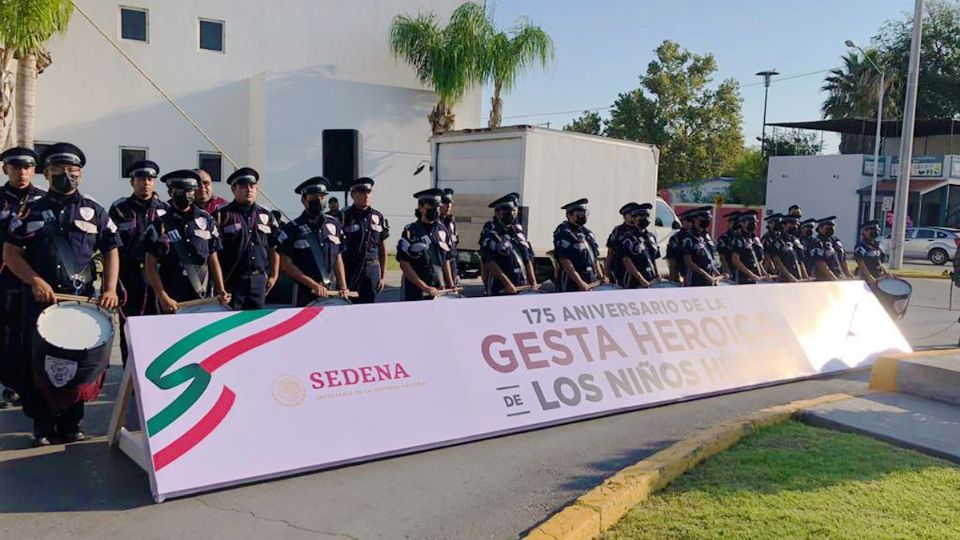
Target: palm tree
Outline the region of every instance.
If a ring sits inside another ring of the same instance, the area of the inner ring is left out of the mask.
[[[484,76],[483,64],[484,46],[488,39],[490,26],[482,6],[470,1],[457,8],[453,13],[446,27],[440,28],[435,15],[431,12],[414,17],[399,15],[393,19],[390,31],[390,46],[395,57],[403,59],[413,66],[421,83],[432,88],[438,97],[438,102],[428,117],[434,136],[453,129],[455,120],[453,109],[469,88],[480,83]]]
[[[504,32],[496,32],[488,42],[484,61],[486,74],[485,79],[493,83],[493,94],[491,98],[491,111],[487,127],[495,128],[501,125],[503,104],[500,92],[508,92],[513,88],[520,74],[534,63],[545,66],[553,56],[553,43],[549,35],[538,26],[533,25],[524,18],[511,32],[512,36]]]
[[[843,65],[830,71],[825,78],[821,90],[829,95],[820,107],[824,118],[842,119],[847,118],[876,118],[879,75],[866,58],[859,54],[852,52],[843,57]],[[840,153],[872,153],[873,143],[872,129],[869,134],[841,134]],[[896,98],[891,91],[895,79],[891,72],[885,77],[884,118],[895,118],[897,114]],[[873,61],[883,68],[882,57],[875,51],[867,51]]]
[[[36,103],[36,81],[38,73],[49,64],[49,54],[43,45],[54,35],[65,31],[73,11],[71,0],[0,0],[0,42],[3,48],[0,54],[0,93],[0,144],[10,147],[10,105],[15,97],[15,113],[18,145],[33,147]],[[18,59],[15,90],[12,81],[12,61]]]

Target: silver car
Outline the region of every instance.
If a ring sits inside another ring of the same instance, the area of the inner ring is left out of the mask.
[[[941,227],[914,227],[906,229],[904,244],[904,257],[914,259],[927,259],[937,265],[942,265],[949,261],[951,256],[960,246],[960,229],[956,229]],[[890,254],[890,237],[883,238],[882,247],[885,253]]]

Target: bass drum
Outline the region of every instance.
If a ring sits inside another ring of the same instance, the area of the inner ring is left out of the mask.
[[[95,384],[108,365],[114,338],[114,329],[112,313],[90,302],[64,301],[46,308],[39,315],[33,339],[34,350],[33,359],[35,371],[45,377],[55,389]]]
[[[650,288],[656,289],[657,288],[678,288],[682,287],[682,284],[673,281],[665,280],[659,280],[651,284]]]
[[[216,313],[227,312],[231,311],[229,307],[223,304],[218,299],[206,299],[202,301],[195,301],[179,308],[175,313],[176,314]]]
[[[887,277],[877,281],[875,291],[877,298],[891,316],[900,319],[905,315],[912,292],[912,287],[909,282],[903,279],[894,277]]]
[[[345,306],[351,305],[351,301],[350,303],[349,300],[337,297],[332,297],[324,299],[319,298],[307,304],[307,307],[322,307]]]

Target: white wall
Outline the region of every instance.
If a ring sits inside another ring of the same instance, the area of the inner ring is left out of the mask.
[[[83,9],[240,164],[266,169],[271,175],[290,174],[283,182],[291,183],[307,171],[318,171],[319,148],[307,152],[279,151],[294,144],[317,145],[322,128],[355,127],[364,130],[366,173],[375,174],[406,169],[411,159],[429,154],[427,119],[423,107],[431,103],[431,93],[422,91],[411,68],[391,56],[386,40],[390,21],[398,13],[432,10],[445,19],[461,0],[278,0],[274,2],[226,0],[132,0],[122,5],[149,9],[149,43],[120,39],[120,3],[106,0],[76,0]],[[37,141],[44,142],[68,140],[79,145],[87,154],[88,164],[81,189],[106,204],[130,191],[128,182],[120,178],[120,146],[144,146],[163,171],[197,166],[197,152],[214,150],[77,11],[66,34],[50,41],[53,63],[38,80]],[[198,48],[198,18],[225,20],[225,53],[206,51]],[[480,89],[470,92],[456,111],[458,128],[480,125]],[[354,89],[366,89],[356,96],[344,86],[318,84],[317,79],[355,83]],[[309,100],[306,89],[282,88],[287,84],[304,84],[321,92]],[[276,97],[284,94],[297,97],[285,111]],[[303,117],[318,122],[304,132]],[[380,123],[372,111],[389,115]],[[282,195],[265,185],[266,191],[276,198]],[[217,187],[218,194],[227,195],[226,185]],[[381,192],[378,205],[386,203]]]
[[[857,239],[858,197],[857,191],[869,177],[862,177],[862,155],[852,155],[802,156],[775,156],[770,158],[767,184],[766,209],[775,212],[786,212],[789,206],[797,204],[802,207],[805,219],[809,217],[818,218],[837,215],[837,235],[848,251],[852,251]]]

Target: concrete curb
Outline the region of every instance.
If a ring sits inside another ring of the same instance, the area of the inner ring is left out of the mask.
[[[871,370],[871,374],[869,384],[869,390],[879,392],[898,392],[897,378],[898,365],[901,360],[922,357],[932,357],[939,356],[954,355],[960,352],[960,349],[952,348],[954,349],[947,349],[894,354],[878,357]]]
[[[906,279],[938,279],[949,280],[951,277],[948,270],[945,270],[944,273],[925,272],[913,271],[891,271],[890,274],[895,277]]]
[[[743,437],[788,420],[811,407],[852,398],[846,394],[833,394],[764,409],[738,420],[730,421],[699,432],[620,471],[530,531],[524,538],[528,540],[582,540],[595,538],[611,527],[634,506],[646,500],[649,496],[708,458],[734,445]]]

